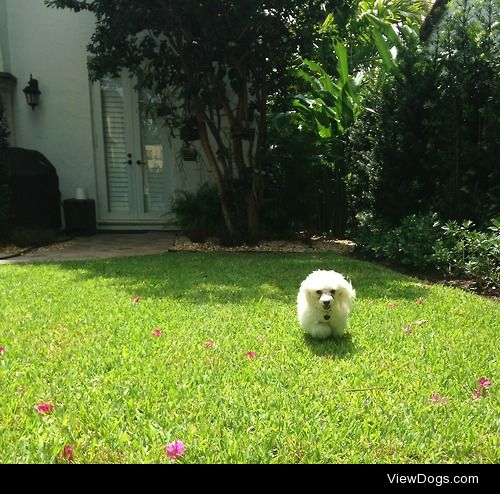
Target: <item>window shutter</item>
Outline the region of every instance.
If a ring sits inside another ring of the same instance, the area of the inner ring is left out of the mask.
[[[112,213],[129,212],[130,191],[129,176],[129,170],[126,140],[125,114],[124,93],[120,79],[108,79],[101,81],[101,95],[103,122],[103,128],[108,199],[108,211]]]

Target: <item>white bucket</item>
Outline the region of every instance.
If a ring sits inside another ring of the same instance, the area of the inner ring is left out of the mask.
[[[77,187],[75,191],[75,198],[81,200],[83,200],[87,199],[87,194],[86,190],[82,187]]]

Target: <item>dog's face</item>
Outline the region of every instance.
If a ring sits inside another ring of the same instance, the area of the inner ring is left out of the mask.
[[[306,299],[308,306],[322,311],[341,310],[340,307],[344,307],[347,311],[355,296],[355,292],[351,285],[341,274],[334,271],[317,270],[313,272],[302,282],[300,290],[302,297]]]
[[[313,288],[307,289],[307,295],[310,305],[314,307],[318,307],[319,309],[326,310],[330,309],[333,304],[337,289],[329,286],[330,287]]]

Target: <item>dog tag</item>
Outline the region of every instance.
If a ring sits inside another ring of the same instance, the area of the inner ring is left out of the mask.
[[[330,315],[325,315],[324,318],[325,320],[329,320],[330,319]]]

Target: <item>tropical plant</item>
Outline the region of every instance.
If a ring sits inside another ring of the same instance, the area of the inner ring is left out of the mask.
[[[326,162],[332,171],[334,185],[335,207],[332,212],[334,219],[334,232],[338,235],[344,233],[347,223],[347,185],[352,175],[346,156],[346,133],[365,109],[365,86],[371,87],[383,79],[384,73],[396,71],[395,55],[402,45],[418,38],[415,29],[421,22],[429,4],[424,1],[411,2],[402,0],[385,2],[374,1],[346,2],[337,6],[328,14],[319,31],[319,38],[314,59],[298,58],[295,72],[300,81],[298,85],[302,91],[293,100],[296,124],[302,129],[316,134]]]
[[[178,191],[172,203],[171,211],[177,219],[178,224],[181,229],[192,241],[199,242],[205,241],[207,237],[220,235],[224,224],[224,220],[222,216],[218,202],[217,191],[215,187],[205,183],[196,192],[184,191]]]

